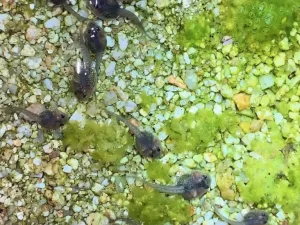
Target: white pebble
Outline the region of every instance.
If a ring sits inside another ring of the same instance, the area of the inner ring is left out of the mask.
[[[183,57],[185,61],[185,63],[189,65],[191,62],[188,54],[185,52],[183,56]]]
[[[84,121],[85,117],[81,112],[77,111],[75,111],[72,116],[71,116],[69,120],[72,121],[76,121],[80,122]]]
[[[71,173],[72,169],[72,167],[68,165],[64,165],[63,168],[63,172],[67,173]]]
[[[0,14],[0,30],[5,31],[5,25],[9,19],[10,20],[12,18],[9,14],[5,13],[6,14]]]
[[[0,129],[0,137],[1,139],[4,135],[6,131],[6,127],[3,123]]]
[[[41,159],[37,157],[33,159],[33,164],[37,165],[35,166],[40,166],[41,164]]]
[[[24,213],[22,212],[17,212],[16,214],[18,219],[21,220],[23,220],[24,216]]]
[[[51,80],[47,78],[47,79],[44,80],[44,84],[47,89],[49,90],[53,90],[53,84]]]
[[[41,189],[45,188],[45,183],[38,183],[34,186],[37,188],[40,188]]]
[[[80,212],[82,208],[80,206],[76,205],[74,206],[73,207],[73,211],[76,212]]]
[[[185,109],[181,107],[177,106],[176,106],[175,110],[173,116],[174,114],[174,118],[179,118],[183,116],[185,111]]]
[[[29,57],[24,60],[27,65],[29,69],[35,69],[39,68],[40,64],[42,61],[42,59],[41,58],[33,57]]]
[[[107,41],[107,46],[110,47],[114,47],[115,43],[115,40],[111,37],[107,35],[106,37]]]
[[[115,61],[111,61],[106,69],[106,76],[110,76],[114,75],[115,71],[116,63]]]
[[[125,51],[128,45],[128,39],[124,33],[118,33],[118,40],[119,46],[122,51]]]
[[[43,146],[43,148],[44,152],[48,154],[52,152],[53,151],[51,147],[51,143],[49,143]]]
[[[133,102],[133,101],[129,101],[125,103],[125,110],[126,112],[130,112],[134,110],[136,107],[137,106],[136,103]]]
[[[29,56],[27,57],[34,56],[36,52],[35,51],[30,45],[26,44],[25,44],[23,49],[22,49],[20,54],[23,56]]]
[[[218,115],[222,114],[222,106],[221,105],[216,103],[214,106],[214,109],[213,110],[216,115]]]
[[[44,23],[45,28],[54,29],[52,28],[56,29],[54,28],[60,28],[60,20],[55,17],[52,18],[48,20]]]

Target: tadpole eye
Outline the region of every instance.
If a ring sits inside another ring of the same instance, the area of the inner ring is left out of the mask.
[[[65,115],[63,114],[61,114],[61,118],[64,119],[65,117]]]
[[[100,31],[100,28],[98,27],[95,29],[98,31]]]

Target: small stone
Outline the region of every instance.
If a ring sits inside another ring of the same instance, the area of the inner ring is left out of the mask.
[[[41,29],[40,29],[33,25],[31,25],[26,31],[26,38],[29,42],[31,44],[35,44],[37,40],[41,37],[42,34]]]
[[[183,56],[185,63],[189,65],[191,62],[188,54],[185,52]]]
[[[259,76],[259,81],[260,85],[263,90],[269,88],[273,86],[275,82],[273,75],[269,74],[265,74],[267,75],[264,75],[260,77]]]
[[[64,21],[66,26],[72,26],[74,23],[71,16],[70,15],[66,15],[68,16],[65,16]]]
[[[24,218],[24,213],[22,212],[18,212],[16,213],[18,220],[23,220]]]
[[[124,107],[126,112],[131,112],[137,107],[136,103],[132,102],[134,101],[129,101],[127,102],[126,102]]]
[[[260,120],[253,120],[250,126],[250,131],[252,132],[256,132],[260,130],[263,125],[264,122]]]
[[[289,50],[289,44],[288,39],[286,36],[284,39],[279,42],[279,45],[280,49],[285,50]]]
[[[64,165],[63,168],[63,172],[67,173],[71,173],[72,169],[72,167],[68,165]]]
[[[186,70],[186,75],[184,81],[188,88],[192,90],[196,89],[197,88],[198,80],[197,74],[196,74],[194,70],[188,70],[187,72]]]
[[[25,44],[23,49],[22,49],[20,54],[23,56],[29,56],[27,57],[34,56],[36,52],[35,51],[30,45],[26,44]]]
[[[122,51],[125,51],[128,45],[128,40],[127,36],[123,33],[118,33],[118,40],[119,46]]]
[[[240,111],[245,109],[249,107],[250,103],[250,96],[244,93],[241,93],[237,94],[233,96],[233,100],[236,104],[238,108],[239,111],[240,109]]]
[[[9,14],[5,13],[6,14],[0,14],[0,30],[4,31],[6,30],[5,25],[11,18],[12,20],[12,18]]]
[[[35,69],[39,68],[42,61],[42,59],[37,57],[29,57],[24,60],[24,61],[27,65],[29,69]]]
[[[36,157],[33,159],[33,164],[37,166],[40,166],[42,161],[41,160],[40,158]]]
[[[204,160],[210,163],[215,162],[217,159],[217,157],[212,153],[207,152],[209,153],[204,153]]]
[[[70,159],[66,162],[73,168],[71,169],[77,170],[79,165],[79,163],[77,159],[71,158],[73,159]]]
[[[44,84],[47,89],[51,91],[53,90],[53,84],[51,80],[47,78],[47,79],[44,80]]]
[[[125,164],[129,161],[127,157],[123,157],[120,161],[121,164]]]
[[[5,125],[3,123],[0,129],[0,137],[1,139],[4,135],[7,129]]]
[[[276,67],[280,67],[284,65],[285,63],[286,58],[286,54],[284,53],[280,53],[274,57],[274,64]]]
[[[176,107],[174,111],[174,118],[179,118],[183,116],[185,111],[185,109],[181,107],[177,106]]]
[[[193,158],[193,159],[195,162],[200,163],[203,161],[203,157],[200,153],[199,155],[195,155]]]
[[[110,47],[114,47],[115,43],[115,40],[111,37],[107,35],[106,37],[107,41],[107,46]]]
[[[48,20],[44,23],[45,28],[53,29],[58,28],[60,28],[60,20],[55,17],[52,18]]]
[[[163,8],[169,5],[170,5],[171,1],[170,3],[170,0],[156,0],[156,6],[159,8]]]
[[[296,64],[300,64],[300,51],[296,52],[294,54],[294,61]]]
[[[188,166],[190,168],[195,168],[197,165],[193,159],[186,159],[181,163],[184,165]]]
[[[73,206],[73,211],[76,212],[80,212],[82,208],[80,206],[76,205]]]
[[[110,76],[114,75],[115,71],[116,63],[115,61],[111,61],[107,67],[106,70],[106,76]]]
[[[104,97],[104,101],[105,105],[110,105],[115,104],[118,100],[117,95],[114,91],[110,91],[106,93],[105,93]]]

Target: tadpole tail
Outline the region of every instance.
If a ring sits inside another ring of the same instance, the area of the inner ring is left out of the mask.
[[[118,120],[122,122],[137,136],[141,133],[139,129],[136,126],[131,123],[125,118],[111,111],[104,109],[108,115],[109,113],[109,115],[114,117]]]
[[[213,205],[215,213],[225,222],[226,222],[231,225],[244,225],[244,222],[240,222],[231,220],[227,218],[223,215],[222,214],[218,208],[217,205]]]
[[[8,107],[4,108],[4,110],[6,114],[21,113],[25,114],[26,116],[35,121],[38,122],[40,121],[40,117],[36,114],[28,110],[18,107]]]
[[[96,76],[98,80],[98,76],[100,71],[100,63],[102,59],[103,53],[101,52],[99,53],[97,53],[96,56],[96,71],[97,75]]]
[[[123,8],[120,8],[118,12],[118,14],[120,17],[127,18],[143,33],[149,38],[152,40],[153,40],[153,38],[149,36],[145,29],[144,28],[143,24],[142,23],[139,19],[134,13]]]
[[[66,3],[64,4],[63,5],[63,6],[66,10],[80,21],[82,22],[88,19],[88,18],[83,17],[79,14],[67,3]]]
[[[151,183],[143,179],[131,174],[130,174],[126,176],[131,177],[136,179],[140,181],[146,185],[149,186],[158,191],[161,192],[169,194],[182,194],[184,192],[184,188],[183,186],[179,186],[163,185]]]

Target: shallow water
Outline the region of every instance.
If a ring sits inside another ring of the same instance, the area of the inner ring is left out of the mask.
[[[237,2],[209,0],[201,1],[184,1],[161,0],[123,2],[123,7],[132,12],[142,21],[147,36],[128,20],[124,18],[97,20],[84,1],[72,1],[68,3],[80,15],[96,22],[106,33],[107,44],[97,77],[95,67],[96,56],[89,51],[92,62],[90,72],[96,79],[95,86],[86,91],[89,95],[77,100],[72,83],[76,72],[80,73],[80,64],[88,51],[82,49],[80,33],[87,23],[79,20],[62,7],[55,7],[49,2],[4,0],[0,5],[0,169],[0,224],[143,224],[147,225],[172,224],[224,224],[214,212],[213,205],[222,205],[221,214],[233,220],[241,220],[249,211],[257,209],[266,211],[269,216],[268,225],[299,224],[299,193],[300,183],[297,178],[300,167],[299,143],[300,77],[300,4],[289,0],[279,10],[277,0],[247,2],[242,6]],[[179,195],[172,196],[154,191],[133,176],[139,177],[152,183],[175,185],[182,174],[189,174],[194,169],[209,175],[212,181],[208,192],[202,197],[186,201]],[[38,123],[18,113],[6,114],[3,109],[10,106],[26,108],[37,114],[46,109],[58,109],[70,116],[69,122],[56,131],[42,129]],[[153,140],[161,146],[158,158],[145,158],[148,154],[139,154],[130,128],[106,114],[104,109],[119,113],[137,128],[153,134]]]

